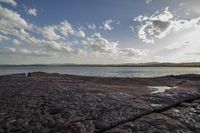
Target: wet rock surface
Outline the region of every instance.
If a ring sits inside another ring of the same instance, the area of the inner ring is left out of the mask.
[[[27,77],[22,74],[9,75],[5,76],[0,76],[0,132],[56,132],[79,133],[115,133],[160,132],[164,133],[171,132],[200,132],[200,75],[189,75],[171,76],[152,78],[111,78],[89,77],[85,77],[69,75],[51,74],[38,72],[36,73],[31,73],[31,77]],[[173,89],[169,89],[158,93],[151,93],[155,90],[149,89],[149,86],[165,86],[174,87]]]

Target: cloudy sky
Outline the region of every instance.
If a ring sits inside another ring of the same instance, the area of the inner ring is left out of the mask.
[[[0,64],[10,64],[63,63],[103,64],[120,63],[159,62],[191,62],[200,61],[200,0],[58,0],[0,0]]]

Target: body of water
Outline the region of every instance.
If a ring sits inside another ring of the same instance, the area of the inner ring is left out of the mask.
[[[154,77],[170,75],[191,74],[200,74],[200,68],[198,67],[54,67],[50,67],[42,66],[44,67],[32,66],[27,66],[23,67],[0,67],[0,75],[4,75],[11,74],[20,73],[35,72],[39,71],[51,73],[71,74],[74,75],[90,76],[109,77]]]

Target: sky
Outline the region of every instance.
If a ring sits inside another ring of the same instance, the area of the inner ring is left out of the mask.
[[[0,0],[0,64],[50,64],[55,63],[100,64],[140,63],[151,62],[196,62],[200,61],[200,1],[198,0],[58,0]]]

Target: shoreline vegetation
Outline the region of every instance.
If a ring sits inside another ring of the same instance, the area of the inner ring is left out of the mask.
[[[31,66],[30,67],[34,66],[41,67],[200,67],[200,62],[181,63],[161,63],[155,62],[152,62],[148,63],[136,63],[138,64],[132,63],[116,64],[75,64],[71,63],[63,64],[18,64],[20,65],[16,64],[4,64],[0,65],[0,67],[26,67],[27,65],[27,67]]]

